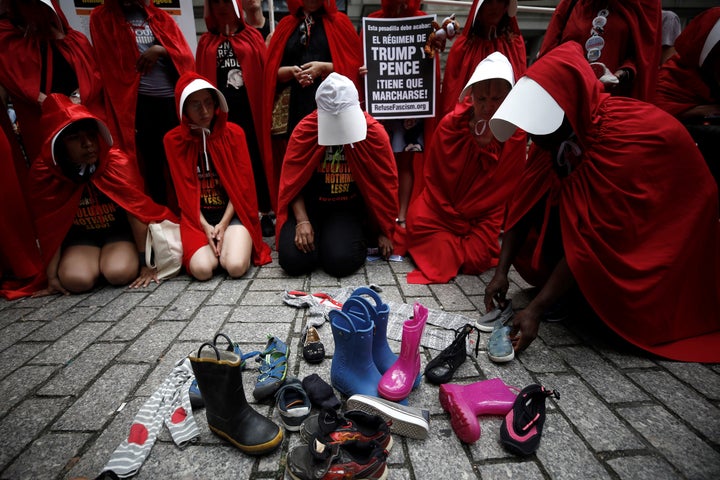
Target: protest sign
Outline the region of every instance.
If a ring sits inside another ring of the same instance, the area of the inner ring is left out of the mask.
[[[431,22],[435,20],[435,14],[426,16],[387,19],[379,18],[363,18],[363,29],[365,64],[368,70],[365,80],[366,111],[376,118],[381,119],[431,117],[435,115],[435,58],[428,58],[422,50],[432,29]]]

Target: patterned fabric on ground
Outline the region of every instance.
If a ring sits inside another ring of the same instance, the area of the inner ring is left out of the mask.
[[[188,443],[196,441],[199,435],[199,431],[193,416],[188,393],[189,387],[195,377],[188,358],[184,358],[176,366],[160,387],[141,408],[133,421],[128,437],[113,453],[103,470],[112,471],[122,478],[127,478],[137,474],[151,450],[164,423],[166,424],[174,442],[180,447],[185,447]]]
[[[339,289],[329,290],[325,292],[315,292],[302,296],[291,294],[289,290],[284,292],[283,299],[284,303],[297,308],[309,308],[307,315],[307,324],[318,327],[324,323],[329,310],[339,308],[331,302],[323,298],[325,294],[341,305],[358,288],[352,286]],[[429,309],[428,317],[421,341],[422,346],[441,351],[453,341],[456,334],[455,330],[461,328],[467,323],[472,323],[475,319],[461,314]],[[387,331],[387,339],[401,341],[403,324],[413,313],[413,306],[409,304],[385,301],[390,309]],[[373,285],[368,287],[378,292],[382,291],[379,286]],[[468,352],[474,351],[474,344],[468,343]]]

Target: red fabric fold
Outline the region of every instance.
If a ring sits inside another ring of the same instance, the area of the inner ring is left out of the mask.
[[[532,152],[512,201],[508,222],[509,229],[546,194],[559,199],[559,211],[564,251],[569,266],[584,296],[603,321],[626,340],[652,353],[676,360],[707,362],[720,362],[720,240],[717,189],[703,158],[685,128],[671,116],[654,106],[629,98],[613,97],[601,92],[602,87],[585,61],[582,47],[573,41],[556,48],[528,70],[527,75],[543,87],[562,107],[575,133],[582,152],[578,166],[565,178],[559,178],[551,166],[550,156],[540,150]]]
[[[215,114],[216,118],[211,132],[205,139],[207,151],[235,210],[238,219],[248,230],[252,239],[252,260],[255,265],[263,265],[271,262],[270,249],[263,241],[259,221],[253,172],[244,132],[238,125],[227,122],[227,113],[218,108]],[[166,134],[164,143],[171,173],[177,194],[181,215],[180,223],[183,248],[183,262],[186,268],[195,252],[209,243],[200,222],[200,184],[197,171],[198,160],[203,150],[203,136],[191,133],[188,116],[182,115],[178,104],[178,111],[181,116],[181,124]],[[198,74],[189,71],[179,79],[176,88],[176,104],[178,103],[183,91],[193,80],[203,78]]]
[[[716,104],[720,101],[714,94],[700,72],[699,57],[709,32],[720,18],[720,7],[716,7],[707,10],[696,17],[690,22],[676,40],[675,47],[677,53],[662,65],[659,74],[655,104],[672,115],[676,116],[696,106]]]
[[[407,283],[446,283],[462,271],[468,274],[479,274],[496,265],[500,251],[499,237],[506,210],[506,203],[518,181],[524,165],[526,140],[524,132],[518,132],[503,144],[496,140],[484,147],[477,145],[468,129],[468,123],[472,114],[473,105],[462,105],[441,120],[435,134],[435,138],[429,151],[424,173],[424,190],[410,206],[408,217],[407,237],[408,249],[419,270],[408,275]]]
[[[345,146],[344,152],[354,180],[358,186],[370,217],[384,235],[392,239],[398,207],[397,189],[398,191],[397,170],[392,150],[384,127],[366,112],[365,114],[368,125],[366,140]],[[318,145],[317,140],[317,110],[303,119],[295,128],[288,144],[280,178],[276,230],[276,239],[288,216],[288,207],[307,183],[324,156],[327,147]]]

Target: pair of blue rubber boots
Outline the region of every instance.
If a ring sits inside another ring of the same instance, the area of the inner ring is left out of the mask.
[[[345,301],[341,310],[331,310],[329,315],[335,346],[331,367],[331,385],[347,397],[357,394],[361,394],[378,397],[378,386],[384,373],[390,369],[398,359],[398,355],[392,352],[387,341],[388,318],[390,310],[375,291],[366,287],[360,287]],[[420,375],[414,382],[413,389],[419,383]]]

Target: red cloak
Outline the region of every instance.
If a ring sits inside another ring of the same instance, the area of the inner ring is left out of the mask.
[[[54,160],[52,149],[53,142],[57,134],[69,124],[82,119],[90,118],[100,122],[99,118],[90,113],[84,106],[72,104],[66,97],[54,93],[46,99],[43,106],[43,130],[46,140],[43,144],[40,157],[33,165],[30,172],[31,204],[44,265],[47,266],[69,230],[75,217],[84,186],[66,177]],[[101,135],[100,142],[101,152],[95,170],[89,181],[123,209],[145,223],[159,222],[166,219],[177,222],[177,219],[167,207],[156,204],[143,192],[141,179],[136,167],[126,154],[117,148],[108,145]]]
[[[238,125],[227,122],[227,112],[220,108],[215,111],[216,118],[211,132],[204,138],[206,150],[234,207],[236,216],[248,230],[252,239],[252,260],[255,265],[262,265],[271,262],[270,249],[263,241],[259,222],[254,180],[251,163],[244,132]],[[166,134],[164,142],[172,178],[177,194],[181,215],[180,223],[183,248],[183,263],[187,267],[194,253],[200,248],[208,244],[207,237],[200,223],[200,184],[197,171],[198,160],[203,148],[203,135],[192,134],[189,120],[182,112],[180,101],[183,91],[194,80],[204,78],[193,72],[187,72],[181,76],[176,85],[176,103],[181,124]]]
[[[499,237],[505,214],[507,201],[519,179],[524,164],[526,143],[524,133],[517,133],[503,144],[494,139],[488,146],[480,147],[467,129],[473,106],[468,104],[460,106],[440,121],[425,163],[425,188],[409,209],[407,223],[408,250],[418,268],[407,276],[408,283],[446,283],[457,275],[460,270],[469,274],[479,274],[496,265],[500,252]]]
[[[716,104],[720,101],[712,92],[710,88],[701,75],[699,62],[700,54],[709,33],[720,17],[720,6],[706,10],[691,21],[676,40],[675,47],[677,53],[666,62],[660,69],[655,104],[672,115],[676,116],[696,106]]]
[[[11,147],[3,130],[0,130],[0,159],[2,163],[3,181],[0,187],[0,204],[3,208],[0,218],[0,229],[3,233],[0,237],[0,296],[10,300],[29,295],[41,289],[44,281],[44,271],[35,239],[34,228],[31,215],[16,175]]]
[[[269,127],[272,123],[272,110],[277,84],[277,75],[288,39],[297,28],[301,20],[297,15],[302,8],[302,0],[287,0],[289,14],[281,19],[276,28],[269,44],[267,61],[265,67],[263,84],[264,88],[262,105],[263,121],[267,127],[263,129],[265,146],[261,147],[265,151],[273,152],[271,156],[264,159],[273,210],[278,211],[278,188],[284,152],[282,148],[283,142],[271,142]],[[359,75],[359,69],[363,64],[362,49],[357,31],[348,17],[343,13],[338,11],[335,0],[325,0],[324,7],[323,25],[327,38],[335,72],[347,77],[355,83],[362,100],[362,90]]]
[[[131,26],[126,20],[120,6],[120,0],[105,0],[104,4],[95,7],[91,12],[89,25],[98,65],[105,89],[108,125],[119,147],[133,158],[136,158],[135,137],[135,116],[140,75],[137,71],[136,64],[139,54],[135,35]],[[169,14],[155,6],[152,0],[146,0],[144,4],[148,23],[156,39],[166,50],[178,74],[195,69],[194,57],[180,28]]]
[[[391,146],[385,128],[376,120],[365,112],[368,127],[366,139],[348,146],[344,149],[347,162],[364,201],[370,217],[383,234],[392,239],[398,207],[398,189],[397,170]],[[323,158],[327,147],[318,145],[317,109],[298,123],[290,138],[284,160],[280,179],[276,228],[276,239],[288,216],[288,209],[291,203],[302,190]]]
[[[562,179],[554,173],[548,154],[534,148],[512,200],[507,222],[509,229],[546,195],[558,204],[563,245],[568,265],[583,294],[600,318],[619,335],[637,346],[660,356],[683,361],[720,362],[720,240],[717,189],[703,158],[685,128],[667,113],[649,104],[625,97],[610,97],[596,79],[579,44],[568,42],[557,47],[527,70],[527,75],[543,87],[560,105],[577,136],[577,142],[582,151],[572,172]]]
[[[474,0],[468,15],[468,22],[452,46],[448,54],[442,85],[441,103],[438,109],[437,117],[441,118],[454,109],[460,94],[478,64],[491,53],[497,51],[506,56],[512,65],[516,80],[525,72],[527,65],[525,44],[518,25],[516,17],[509,17],[509,23],[510,31],[509,35],[501,35],[493,39],[483,39],[471,34],[473,21],[472,17],[478,3],[485,0]]]
[[[42,58],[41,45],[45,43],[48,49],[48,78],[52,77],[50,41],[54,44],[65,59],[71,66],[77,77],[81,101],[96,115],[104,118],[104,108],[102,94],[102,85],[93,54],[93,48],[84,34],[71,28],[56,0],[52,0],[53,6],[66,36],[62,40],[43,41],[19,29],[6,19],[0,21],[0,84],[6,88],[12,98],[23,137],[23,143],[28,157],[32,162],[37,157],[44,140],[38,127],[42,111],[37,99],[41,91],[49,95],[48,85],[41,85]],[[38,3],[39,8],[47,8],[46,6]]]
[[[198,42],[196,56],[197,72],[209,80],[212,84],[217,86],[217,51],[220,44],[227,40],[231,45],[236,58],[240,64],[251,107],[251,112],[256,134],[263,159],[270,158],[271,152],[266,150],[269,146],[268,142],[261,141],[270,133],[263,131],[269,129],[269,124],[262,123],[263,73],[267,52],[267,48],[262,35],[256,28],[247,27],[241,14],[239,20],[243,26],[239,33],[228,35],[217,33],[217,27],[208,7],[209,0],[205,0],[205,21],[208,31],[201,36]]]
[[[612,73],[621,68],[627,68],[633,72],[632,97],[644,101],[650,101],[654,95],[661,48],[662,20],[661,3],[656,0],[609,0],[606,7],[609,11],[603,37],[605,44],[599,61],[605,64]],[[538,56],[541,57],[560,44],[570,40],[584,45],[590,35],[593,19],[599,14],[594,2],[582,0],[561,0],[549,24]]]

